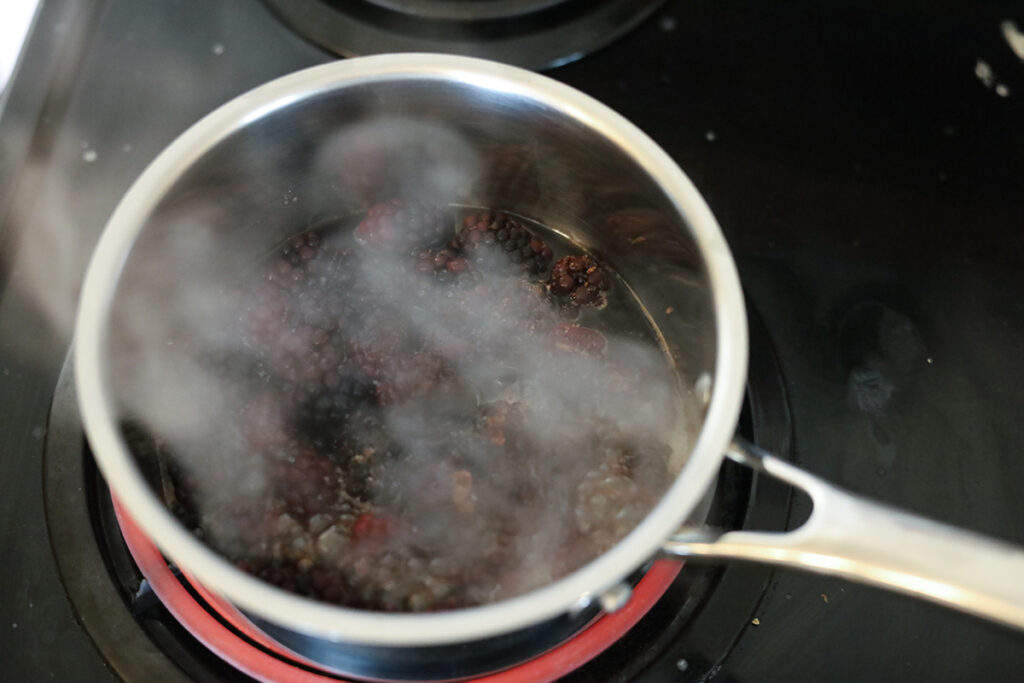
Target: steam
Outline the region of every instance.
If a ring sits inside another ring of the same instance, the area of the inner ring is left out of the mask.
[[[417,252],[442,247],[426,237],[386,248],[352,238],[359,214],[323,235],[313,258],[295,256],[313,246],[292,247],[292,260],[266,261],[267,233],[241,228],[232,202],[189,201],[159,214],[135,246],[122,277],[111,322],[110,379],[124,418],[150,438],[138,457],[167,503],[213,547],[235,561],[290,567],[307,578],[324,569],[344,574],[347,593],[323,578],[310,589],[320,597],[417,609],[493,601],[543,585],[612,546],[644,516],[670,482],[669,453],[686,447],[678,390],[662,349],[636,329],[593,331],[566,320],[539,283],[530,283],[497,245],[479,249],[471,273],[456,277],[418,267]],[[333,192],[321,194],[342,206],[365,206],[381,199],[380,177],[390,178],[387,194],[449,208],[449,238],[456,229],[453,213],[481,172],[476,152],[455,133],[408,121],[375,120],[328,140],[309,173],[336,178]],[[317,423],[315,439],[304,426],[309,411],[349,379],[345,369],[373,361],[375,396],[351,402],[333,426]],[[367,512],[393,521],[371,552],[353,543],[358,519]],[[287,211],[267,220],[282,222],[279,234],[298,233],[306,226]],[[590,312],[579,321],[598,326],[605,312]],[[246,193],[227,188],[225,196],[246,198]],[[360,402],[381,404],[363,412]]]
[[[480,163],[476,153],[464,138],[451,129],[414,118],[381,115],[351,126],[330,136],[320,148],[316,165],[320,174],[339,176],[342,180],[340,188],[343,203],[353,202],[357,205],[369,197],[375,197],[378,201],[395,197],[413,201],[436,202],[440,200],[454,200],[480,173]]]
[[[245,359],[248,353],[239,334],[237,298],[230,295],[224,272],[236,272],[245,265],[217,227],[226,217],[212,206],[199,206],[167,219],[149,240],[138,246],[140,259],[126,268],[112,316],[110,350],[111,382],[117,401],[129,421],[135,421],[167,448],[156,448],[154,455],[161,458],[173,452],[174,463],[161,462],[158,477],[168,478],[166,467],[171,464],[187,474],[204,511],[222,510],[240,498],[256,500],[266,493],[269,483],[262,460],[251,456],[240,419],[271,425],[283,421],[279,401],[258,401],[241,386],[226,379],[221,361],[232,358]],[[168,481],[158,482],[166,491]]]

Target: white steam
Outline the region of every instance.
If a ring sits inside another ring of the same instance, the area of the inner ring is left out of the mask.
[[[351,223],[324,237],[307,262],[268,261],[263,255],[274,247],[268,231],[233,229],[232,222],[258,225],[258,208],[244,222],[233,210],[246,193],[227,186],[223,203],[188,201],[153,220],[127,262],[111,322],[110,378],[121,411],[158,443],[147,467],[171,507],[187,501],[206,541],[232,559],[294,567],[306,577],[322,569],[342,573],[362,598],[419,610],[445,604],[458,581],[477,581],[458,598],[465,603],[493,601],[543,585],[606,550],[641,520],[670,482],[669,454],[689,450],[678,388],[669,361],[637,314],[614,311],[631,303],[620,287],[607,311],[587,311],[576,325],[496,247],[481,247],[470,273],[448,278],[417,268],[416,248],[441,249],[442,243],[387,249],[352,241]],[[296,203],[364,207],[388,197],[443,206],[462,203],[480,172],[478,156],[458,135],[408,120],[376,120],[331,138],[317,150],[309,174],[334,179],[331,192],[298,192],[262,224],[284,224],[280,234],[304,230]],[[370,358],[381,367],[372,395],[358,401],[377,403],[368,422],[352,404],[320,446],[303,434],[305,410],[332,394],[349,368]],[[358,515],[368,512],[402,521],[372,558],[354,545]],[[334,601],[347,598],[322,580],[316,590]],[[602,320],[632,319],[626,330],[607,329]]]

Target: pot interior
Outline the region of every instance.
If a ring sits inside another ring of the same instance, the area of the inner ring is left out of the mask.
[[[259,398],[248,392],[241,408],[237,387],[223,385],[217,369],[234,368],[245,375],[249,342],[230,336],[239,320],[252,312],[248,284],[261,279],[265,264],[283,249],[296,261],[305,245],[288,246],[297,235],[317,232],[316,243],[358,250],[363,240],[352,234],[372,207],[400,201],[403,208],[430,206],[467,221],[482,211],[501,211],[563,250],[576,250],[607,269],[614,281],[608,300],[628,302],[633,329],[602,331],[608,349],[617,349],[616,367],[636,366],[649,374],[644,391],[600,403],[601,419],[628,423],[631,431],[661,429],[668,449],[655,493],[661,496],[683,466],[699,432],[716,360],[714,304],[701,252],[679,208],[637,158],[639,153],[594,114],[540,99],[518,83],[472,75],[412,73],[370,80],[355,79],[266,102],[227,129],[214,129],[155,197],[150,197],[118,279],[109,318],[104,374],[126,441],[157,498],[191,529],[210,516],[234,520],[233,498],[261,500],[268,481],[304,467],[302,454],[272,440],[255,444],[245,422],[271,425],[282,418],[274,405],[252,411]],[[484,391],[477,382],[501,381],[501,377],[473,368],[469,389],[433,398],[429,418],[412,418],[411,441],[430,452],[434,426],[469,394],[470,409],[478,410]],[[597,367],[585,352],[574,354],[579,387],[559,386],[557,396],[606,393]],[[401,267],[385,263],[373,285],[393,302],[405,300],[402,289],[422,286]],[[317,491],[298,478],[292,488],[303,518],[261,520],[260,525],[315,525]],[[282,466],[256,466],[222,454],[258,448],[275,449]],[[181,479],[219,495],[190,511]],[[420,300],[408,307],[408,320],[431,322],[432,310]],[[233,543],[251,542],[263,553],[289,553],[231,530]],[[290,590],[291,579],[273,575],[275,565],[257,576]],[[514,315],[499,325],[502,340],[518,336]],[[559,544],[551,540],[529,551],[548,558],[559,552]],[[575,329],[600,314],[587,310],[564,325]],[[513,373],[530,353],[521,349],[506,356]],[[503,503],[528,511],[539,505],[528,496]],[[567,499],[547,507],[570,518],[575,512]],[[216,547],[217,528],[197,530],[200,540]],[[376,518],[362,525],[374,532],[391,528]],[[357,526],[366,520],[355,510],[346,523]],[[328,544],[319,528],[309,542]],[[259,385],[270,393],[274,377]],[[316,310],[323,300],[305,301]],[[460,323],[474,329],[473,317]]]

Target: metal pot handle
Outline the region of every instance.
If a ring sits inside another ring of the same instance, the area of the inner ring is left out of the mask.
[[[686,528],[669,538],[662,547],[665,554],[678,557],[708,557],[752,560],[799,568],[892,589],[1019,628],[1024,628],[1024,550],[1012,545],[902,512],[841,490],[755,446],[737,439],[726,453],[730,458],[806,491],[815,505],[809,518],[800,528],[784,533],[738,531],[718,532],[704,528]]]

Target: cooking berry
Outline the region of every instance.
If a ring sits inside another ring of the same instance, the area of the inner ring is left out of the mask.
[[[444,282],[449,281],[452,276],[465,272],[470,268],[469,263],[462,255],[460,250],[453,246],[449,245],[437,250],[426,249],[420,252],[417,257],[417,266],[419,271],[425,273],[433,273],[439,281]]]
[[[289,512],[303,519],[328,510],[336,499],[337,481],[337,467],[327,458],[322,456],[315,449],[305,448],[295,454],[292,460],[277,460],[273,463],[272,474],[276,492],[281,496],[288,507]]]
[[[317,250],[321,242],[321,237],[316,233],[311,231],[301,235],[291,238],[282,249],[281,253],[282,259],[294,267],[300,266],[305,262],[312,260],[317,254]]]
[[[376,204],[369,207],[365,216],[355,230],[356,238],[369,247],[379,249],[402,249],[433,245],[443,241],[448,234],[450,227],[446,212],[438,207],[426,204],[395,199],[389,202]]]
[[[578,305],[593,305],[600,306],[604,301],[604,293],[608,288],[610,282],[602,267],[587,255],[569,255],[558,260],[553,267],[549,287],[550,292],[556,296],[569,296],[572,302]]]
[[[266,392],[254,398],[244,409],[241,416],[243,433],[251,446],[256,449],[281,446],[285,445],[288,441],[284,420],[281,415],[281,408],[279,397],[271,392]]]
[[[577,284],[574,277],[567,273],[558,273],[552,277],[551,289],[552,293],[558,295],[571,293]]]
[[[468,261],[464,258],[459,257],[448,260],[445,266],[447,271],[454,273],[460,273],[466,271],[469,267]]]
[[[382,368],[380,380],[375,387],[377,400],[380,405],[387,406],[402,402],[414,397],[427,395],[451,374],[442,357],[424,352],[420,352],[404,358],[396,358]]]
[[[397,517],[368,513],[364,513],[357,518],[351,530],[351,537],[354,542],[379,542],[393,535],[399,531],[401,524]]]
[[[321,387],[309,396],[298,409],[294,421],[299,430],[308,435],[318,435],[325,429],[332,431],[345,427],[345,422],[358,407],[371,399],[374,393],[374,386],[371,380],[360,371],[343,366],[340,372],[334,371],[324,374]]]
[[[530,276],[546,277],[553,254],[550,248],[541,240],[532,235],[518,220],[501,212],[481,211],[469,214],[463,218],[463,229],[455,236],[454,246],[464,251],[469,258],[477,262],[483,270],[500,269],[500,259],[496,259],[492,249],[488,249],[487,245],[497,245],[509,261],[522,267]]]
[[[571,293],[571,297],[574,302],[580,305],[586,305],[595,302],[600,297],[599,289],[589,286],[578,287]]]

